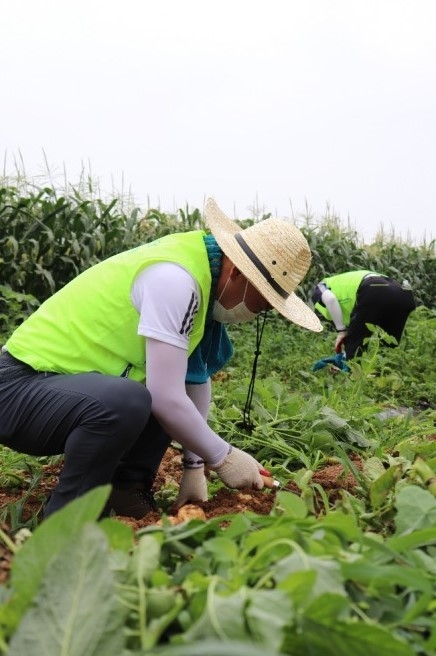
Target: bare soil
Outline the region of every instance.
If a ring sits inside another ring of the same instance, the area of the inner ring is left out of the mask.
[[[222,516],[227,514],[252,512],[261,515],[270,515],[276,496],[276,491],[267,489],[259,491],[251,490],[233,490],[226,488],[220,488],[215,495],[206,502],[196,504],[206,519]],[[44,474],[30,495],[26,486],[9,489],[0,487],[0,511],[11,504],[22,503],[21,523],[26,522],[36,515],[39,521],[42,520],[42,505],[56,484],[63,463],[44,466]],[[320,484],[329,498],[334,501],[341,489],[352,490],[357,484],[351,474],[346,474],[340,464],[333,464],[321,469],[314,474],[312,481]],[[182,470],[181,455],[177,450],[169,448],[163,460],[155,481],[155,492],[173,483],[179,483]],[[119,516],[118,519],[132,527],[135,531],[147,526],[155,524],[161,520],[161,512],[152,512],[140,520]],[[8,579],[12,555],[4,541],[0,539],[0,583]],[[11,526],[7,524],[0,524],[0,529],[7,536],[11,536]],[[299,493],[297,486],[290,482],[285,489]],[[170,509],[165,513],[171,515]]]

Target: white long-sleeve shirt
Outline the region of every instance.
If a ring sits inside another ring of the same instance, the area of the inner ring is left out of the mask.
[[[152,412],[167,433],[184,447],[185,457],[195,460],[200,458],[213,465],[221,461],[228,453],[229,444],[208,427],[207,419],[211,396],[210,378],[206,384],[186,385],[185,380],[187,370],[189,335],[200,300],[200,292],[194,277],[180,265],[172,263],[160,263],[148,267],[138,275],[132,287],[131,298],[133,304],[139,313],[138,333],[146,338],[146,384],[152,396]]]

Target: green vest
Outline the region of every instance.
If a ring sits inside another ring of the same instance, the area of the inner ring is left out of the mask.
[[[357,290],[364,277],[368,274],[374,274],[375,272],[367,270],[356,270],[335,275],[325,278],[321,281],[331,290],[338,300],[341,308],[345,327],[349,325],[352,311],[356,302]],[[318,302],[315,305],[315,309],[319,311],[327,320],[332,321],[330,314],[325,306]]]
[[[86,270],[47,300],[27,319],[16,329],[6,344],[9,353],[39,371],[52,371],[62,373],[76,373],[94,371],[106,374],[120,376],[127,371],[130,379],[145,381],[145,338],[137,334],[139,314],[133,305],[130,296],[134,279],[146,267],[159,262],[174,262],[188,270],[198,283],[201,294],[199,308],[194,320],[189,342],[188,354],[191,354],[203,336],[212,280],[208,256],[203,237],[205,233],[200,230],[170,235],[111,257]]]

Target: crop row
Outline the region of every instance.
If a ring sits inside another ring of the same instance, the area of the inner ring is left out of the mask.
[[[114,198],[108,201],[88,196],[83,192],[74,189],[68,194],[60,194],[55,188],[47,187],[23,191],[13,186],[2,186],[0,192],[0,337],[6,334],[40,303],[82,271],[103,259],[121,251],[176,231],[183,231],[206,227],[200,210],[179,209],[174,215],[156,209],[141,210],[138,206],[126,209],[122,200]],[[313,255],[312,266],[299,291],[307,300],[311,287],[325,275],[353,268],[369,268],[399,279],[407,278],[414,289],[418,303],[431,308],[435,306],[436,268],[435,241],[418,246],[382,237],[370,245],[362,244],[357,233],[343,228],[335,217],[327,217],[319,224],[315,226],[307,216],[300,226],[309,242]],[[242,227],[267,216],[257,219],[246,219],[241,222]]]

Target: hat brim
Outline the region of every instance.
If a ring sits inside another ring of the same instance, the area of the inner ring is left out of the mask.
[[[285,299],[272,288],[260,271],[247,256],[233,236],[242,230],[240,225],[230,219],[222,212],[213,199],[209,199],[206,204],[205,215],[207,224],[221,249],[224,253],[266,300],[283,316],[290,321],[309,330],[316,332],[321,332],[323,328],[319,319],[315,313],[293,292]]]

